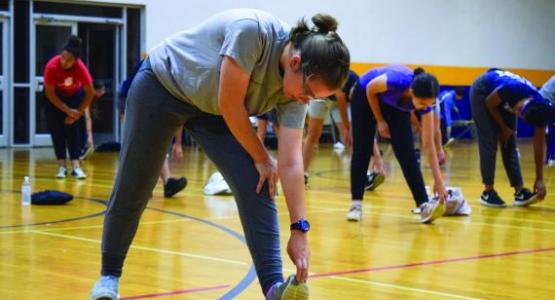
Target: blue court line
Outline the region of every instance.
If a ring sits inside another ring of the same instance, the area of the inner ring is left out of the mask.
[[[231,235],[238,239],[244,244],[246,245],[246,241],[244,236],[237,232],[227,227],[207,220],[184,214],[172,211],[169,211],[156,208],[147,207],[146,209],[152,210],[172,215],[189,219],[214,227],[223,231],[226,233]],[[238,284],[219,298],[218,299],[222,300],[226,300],[231,299],[235,297],[244,291],[256,278],[256,274],[255,270],[254,265],[251,264],[248,272]]]

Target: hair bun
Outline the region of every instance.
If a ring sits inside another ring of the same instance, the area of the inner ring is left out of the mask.
[[[315,31],[326,34],[331,31],[336,31],[338,26],[338,23],[336,19],[330,15],[326,14],[317,14],[312,17],[312,22],[313,22],[315,26],[314,31]]]
[[[415,77],[416,76],[420,74],[425,73],[425,70],[421,67],[417,67],[414,71],[413,73]]]

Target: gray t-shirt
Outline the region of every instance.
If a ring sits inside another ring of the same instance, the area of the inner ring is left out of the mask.
[[[167,39],[160,45],[151,50],[149,57],[154,73],[166,89],[180,100],[191,104],[203,111],[212,114],[221,115],[218,105],[218,96],[220,69],[223,57],[228,56],[235,60],[243,70],[250,74],[250,81],[245,100],[246,111],[251,115],[259,115],[276,108],[280,125],[292,128],[303,128],[306,111],[306,105],[285,97],[283,93],[282,75],[280,74],[279,63],[282,51],[288,41],[289,27],[279,19],[265,12],[252,9],[235,9],[218,14],[195,27],[177,34]]]
[[[555,76],[552,76],[542,87],[539,91],[539,92],[542,96],[543,97],[551,101],[551,102],[555,102]]]

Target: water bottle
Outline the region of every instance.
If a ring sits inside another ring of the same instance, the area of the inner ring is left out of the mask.
[[[25,176],[21,187],[22,201],[22,206],[27,206],[31,204],[31,187],[30,180],[28,176]]]

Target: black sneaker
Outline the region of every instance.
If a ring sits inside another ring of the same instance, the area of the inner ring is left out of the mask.
[[[304,175],[304,182],[305,188],[308,184],[308,175],[306,172]]]
[[[385,176],[382,174],[378,172],[371,172],[367,174],[367,180],[365,184],[365,190],[368,191],[372,191],[374,190],[385,181]]]
[[[534,193],[529,190],[525,188],[522,188],[522,189],[514,194],[515,198],[513,205],[518,207],[522,207],[530,205],[538,201],[539,200],[536,193]]]
[[[484,191],[481,196],[480,199],[480,204],[481,204],[488,207],[501,208],[506,207],[506,206],[505,202],[501,199],[495,190],[490,190],[492,191]]]
[[[187,180],[184,176],[180,178],[169,178],[164,186],[164,197],[169,198],[173,196],[184,189],[185,188],[187,184]]]

